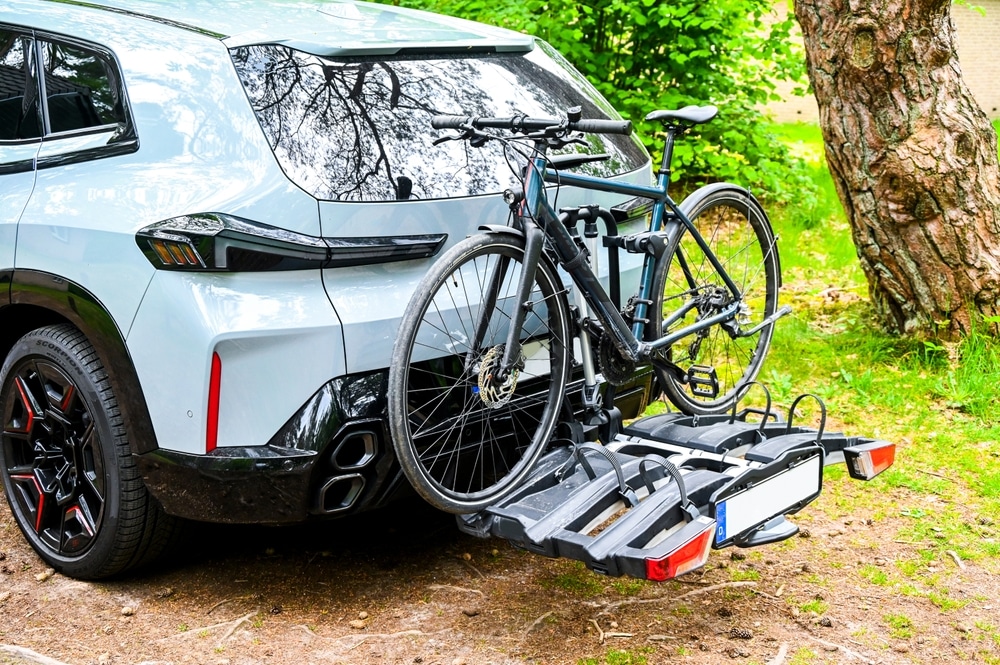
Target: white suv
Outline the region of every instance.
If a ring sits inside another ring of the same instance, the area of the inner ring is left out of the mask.
[[[552,115],[581,104],[587,117],[619,117],[601,96],[548,45],[525,36],[468,22],[378,5],[344,2],[291,3],[167,1],[92,0],[86,3],[5,0],[0,7],[0,403],[3,420],[0,472],[11,509],[27,539],[49,564],[68,575],[89,579],[112,575],[149,561],[165,548],[181,518],[221,522],[285,523],[353,512],[385,503],[405,487],[388,435],[385,393],[389,360],[399,319],[419,279],[435,256],[485,223],[503,223],[508,212],[499,194],[514,181],[500,143],[477,149],[456,141],[437,146],[428,120],[433,114]],[[584,151],[610,153],[611,159],[583,167],[592,173],[647,184],[652,181],[648,155],[634,137],[593,137]],[[643,407],[650,385],[641,376],[616,402],[628,416]],[[615,204],[621,201],[563,188],[559,205]]]

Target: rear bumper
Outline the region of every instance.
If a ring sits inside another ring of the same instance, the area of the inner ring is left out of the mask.
[[[266,523],[275,524],[301,522],[311,518],[345,515],[385,503],[401,483],[401,475],[392,455],[385,415],[386,371],[337,378],[322,387],[262,446],[229,446],[201,455],[161,449],[136,456],[137,464],[147,488],[168,514],[200,521],[226,523]]]
[[[301,522],[315,518],[344,516],[386,504],[398,494],[410,491],[393,453],[388,425],[386,399],[388,370],[333,379],[312,396],[264,446],[228,446],[203,455],[160,449],[134,457],[147,488],[168,514],[204,522],[283,524]],[[651,391],[652,372],[645,370],[638,373],[634,382],[620,389],[616,402],[626,418],[636,417],[646,407]],[[579,382],[572,382],[566,394],[579,396]]]

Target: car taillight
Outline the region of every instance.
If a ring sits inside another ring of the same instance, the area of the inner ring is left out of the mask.
[[[135,236],[140,249],[155,268],[171,270],[232,272],[318,269],[373,264],[431,257],[439,251],[447,238],[446,234],[344,238],[313,237],[218,212],[172,218],[141,228]]]
[[[200,255],[186,238],[155,237],[149,239],[148,243],[164,267],[176,267],[180,268],[193,267],[205,267],[204,261]]]
[[[663,581],[668,580],[701,567],[706,563],[710,553],[716,522],[703,517],[684,526],[687,538],[675,549],[666,555],[655,559],[646,559],[646,578],[655,581]]]
[[[895,444],[884,441],[874,441],[869,443],[848,447],[843,450],[849,473],[852,478],[863,480],[870,480],[889,467],[894,463],[895,451]]]

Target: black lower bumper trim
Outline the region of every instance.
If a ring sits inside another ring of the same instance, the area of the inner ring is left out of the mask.
[[[159,450],[136,457],[139,468],[148,489],[160,502],[167,513],[188,519],[220,523],[291,523],[304,521],[309,516],[311,472],[318,458],[317,452],[262,446],[218,449],[209,455],[192,455],[170,451]]]

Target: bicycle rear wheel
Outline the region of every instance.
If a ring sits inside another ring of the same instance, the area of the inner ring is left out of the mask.
[[[731,409],[741,387],[756,377],[768,351],[772,337],[773,323],[751,334],[747,334],[777,310],[780,269],[775,237],[766,215],[758,203],[746,190],[733,186],[711,185],[695,192],[681,204],[682,211],[688,216],[743,295],[739,311],[736,317],[680,339],[670,347],[669,360],[686,371],[691,379],[682,384],[672,372],[660,369],[658,373],[666,396],[682,411],[689,414],[719,413]],[[734,301],[721,277],[690,234],[684,231],[667,250],[658,263],[654,277],[654,303],[650,311],[649,339],[658,338],[716,314]]]
[[[394,447],[404,473],[419,494],[437,508],[458,514],[480,510],[515,488],[530,471],[548,443],[557,422],[568,373],[571,346],[569,316],[562,283],[552,265],[544,259],[539,263],[520,335],[521,355],[516,367],[502,385],[491,381],[492,371],[500,364],[517,300],[516,293],[523,267],[524,243],[519,237],[484,233],[462,241],[437,261],[421,282],[404,315],[393,353],[388,392],[390,423]]]

